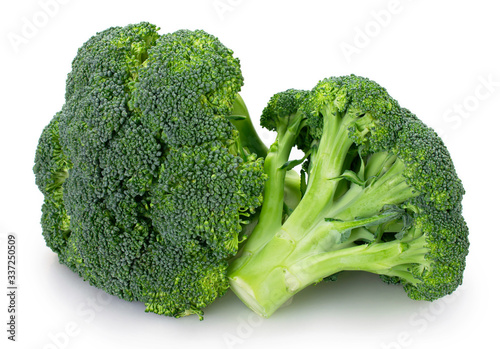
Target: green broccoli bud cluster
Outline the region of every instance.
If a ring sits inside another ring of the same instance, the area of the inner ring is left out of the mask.
[[[226,274],[229,259],[236,254],[242,228],[247,218],[262,203],[262,190],[266,178],[262,170],[263,160],[252,155],[239,140],[239,133],[229,120],[243,82],[238,59],[215,37],[203,31],[183,30],[161,36],[156,26],[145,22],[124,27],[115,27],[96,34],[79,49],[67,79],[65,104],[42,133],[37,149],[34,169],[37,184],[46,198],[42,210],[42,228],[47,245],[58,254],[60,262],[71,268],[91,284],[123,299],[144,302],[148,311],[177,317],[192,314],[202,316],[204,307],[226,292],[228,285]]]

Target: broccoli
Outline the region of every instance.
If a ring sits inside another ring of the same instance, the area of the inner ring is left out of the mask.
[[[258,136],[240,92],[243,82],[239,60],[217,38],[201,30],[159,34],[159,28],[147,22],[111,28],[93,35],[78,51],[67,78],[65,103],[41,133],[36,152],[34,170],[36,183],[44,197],[41,225],[46,244],[57,254],[60,262],[100,289],[126,300],[144,302],[146,311],[176,317],[197,314],[202,320],[204,308],[231,288],[249,307],[266,318],[301,289],[325,279],[334,280],[339,272],[357,270],[379,274],[384,282],[402,285],[411,299],[432,301],[452,292],[461,284],[469,246],[467,226],[461,214],[464,189],[445,146],[440,137],[372,80],[353,75],[323,79],[311,91],[290,89],[272,96],[261,117],[261,126],[278,133],[275,141],[268,149]],[[304,151],[302,159],[289,159],[294,146]],[[301,164],[300,174],[293,169]]]
[[[242,229],[261,204],[264,183],[263,158],[268,150],[257,136],[239,92],[243,82],[239,61],[217,38],[203,31],[182,30],[160,36],[157,26],[144,22],[124,27],[113,27],[96,34],[79,49],[67,78],[65,103],[42,132],[36,152],[34,170],[37,185],[44,196],[41,223],[46,244],[58,255],[59,260],[94,286],[126,300],[145,302],[146,311],[177,317],[193,314],[203,315],[203,308],[225,293],[229,286],[226,272],[230,258],[235,255],[243,238]]]
[[[245,304],[262,316],[268,317],[293,295],[308,286],[343,271],[357,270],[379,274],[385,282],[402,285],[410,299],[431,301],[451,293],[461,284],[469,245],[467,227],[461,213],[464,190],[445,145],[437,134],[389,95],[385,89],[369,79],[352,75],[323,79],[311,91],[289,90],[274,95],[262,113],[261,125],[277,132],[277,138],[265,160],[264,169],[269,178],[265,185],[264,198],[258,224],[228,271],[231,288]],[[302,163],[300,188],[304,194],[296,208],[285,217],[281,209],[285,170]],[[296,145],[306,153],[302,160],[289,160],[290,149]]]

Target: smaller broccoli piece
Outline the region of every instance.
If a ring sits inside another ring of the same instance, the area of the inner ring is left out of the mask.
[[[252,310],[267,318],[293,295],[308,286],[343,271],[364,271],[382,275],[385,281],[402,284],[410,299],[431,301],[452,293],[461,283],[469,246],[467,226],[461,214],[461,201],[465,190],[456,173],[449,153],[439,136],[390,96],[385,89],[368,79],[352,75],[321,80],[310,93],[289,90],[272,97],[263,114],[262,125],[277,132],[276,146],[286,145],[277,165],[270,171],[265,167],[270,180],[265,184],[264,205],[283,184],[282,173],[276,170],[303,162],[302,190],[304,194],[298,205],[282,225],[279,210],[269,213],[262,206],[261,217],[272,216],[268,220],[260,222],[246,244],[240,257],[234,261],[229,270],[231,288]],[[294,145],[300,146],[307,156],[299,161],[288,161],[288,150]],[[272,146],[265,165],[272,161],[273,151]],[[280,207],[278,197],[274,207]]]

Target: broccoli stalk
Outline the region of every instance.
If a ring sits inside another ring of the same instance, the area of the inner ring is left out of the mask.
[[[395,227],[401,225],[403,220],[403,211],[389,206],[384,212],[384,208],[390,203],[397,204],[406,200],[394,198],[406,196],[407,200],[414,195],[407,188],[389,187],[398,175],[388,171],[371,185],[364,188],[353,183],[350,189],[336,202],[330,203],[340,180],[327,175],[312,182],[298,207],[268,243],[242,268],[232,278],[232,288],[243,297],[243,301],[258,313],[267,317],[289,298],[302,289],[330,275],[346,270],[361,270],[389,276],[407,276],[404,266],[413,263],[427,263],[423,258],[428,251],[423,245],[426,241],[421,238],[421,234],[413,241],[398,241],[376,243],[380,229],[389,226]],[[334,174],[342,169],[329,167],[328,174]],[[416,282],[413,277],[406,278]]]
[[[340,271],[359,270],[378,274],[395,283],[402,283],[410,298],[433,300],[450,293],[461,283],[468,248],[467,228],[460,213],[463,190],[445,147],[437,135],[406,110],[400,107],[381,87],[366,79],[352,76],[322,81],[298,110],[310,138],[298,135],[295,142],[304,146],[308,161],[305,165],[308,177],[305,193],[301,201],[285,222],[277,227],[276,221],[259,223],[257,239],[252,235],[244,249],[246,253],[232,264],[229,276],[232,289],[249,307],[262,316],[268,317],[292,296],[306,287]],[[281,177],[276,176],[275,187],[265,186],[264,198],[271,190],[280,191],[283,185]],[[279,144],[281,132],[277,126]],[[261,216],[266,214],[263,207]]]

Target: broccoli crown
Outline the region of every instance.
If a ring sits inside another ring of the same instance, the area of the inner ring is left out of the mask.
[[[243,156],[234,145],[238,140],[238,132],[227,119],[243,81],[238,60],[214,37],[202,31],[181,30],[172,34],[159,35],[157,26],[144,22],[134,25],[111,28],[96,34],[79,49],[67,79],[66,101],[62,109],[42,132],[36,152],[34,169],[37,184],[45,197],[42,212],[42,228],[47,245],[59,255],[59,260],[97,287],[127,300],[137,300],[145,303],[147,311],[178,317],[196,313],[201,317],[203,308],[228,289],[226,276],[227,260],[236,253],[239,233],[247,215],[261,204],[265,178],[262,159],[247,154]]]

